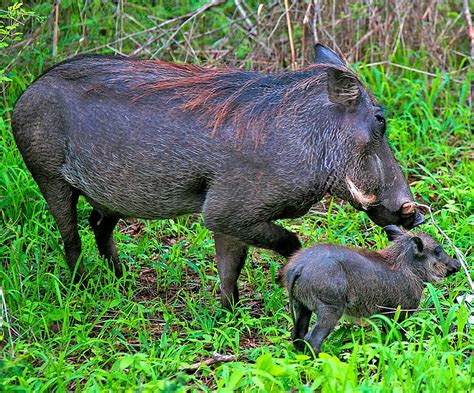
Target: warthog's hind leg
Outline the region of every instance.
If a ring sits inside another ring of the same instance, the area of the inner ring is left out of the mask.
[[[122,267],[119,260],[116,245],[113,236],[113,231],[119,219],[115,217],[103,215],[94,208],[89,218],[89,224],[93,230],[100,255],[107,259],[110,263],[113,270],[118,278],[122,277],[123,274]]]
[[[59,179],[44,178],[40,176],[36,176],[35,178],[46,201],[51,212],[57,223],[64,245],[66,260],[73,277],[74,282],[78,283],[84,274],[84,270],[82,262],[78,265],[76,265],[81,253],[81,242],[77,227],[77,203],[79,195],[79,191],[64,181]]]

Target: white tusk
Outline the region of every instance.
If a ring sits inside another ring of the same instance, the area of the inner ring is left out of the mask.
[[[364,210],[367,210],[368,206],[375,203],[377,199],[377,197],[373,194],[369,195],[365,195],[362,191],[358,189],[356,185],[347,177],[346,178],[346,182],[348,186],[350,192],[354,199],[361,205]]]

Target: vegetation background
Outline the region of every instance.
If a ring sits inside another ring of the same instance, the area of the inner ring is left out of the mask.
[[[470,310],[455,300],[470,289],[462,272],[427,290],[420,311],[400,324],[392,323],[387,335],[380,332],[381,316],[372,318],[364,328],[346,320],[328,340],[319,359],[314,360],[293,350],[289,337],[290,324],[284,291],[274,279],[284,261],[265,250],[254,250],[240,279],[244,297],[235,316],[220,309],[213,243],[199,216],[152,222],[137,220],[121,221],[116,236],[121,258],[131,267],[127,276],[118,282],[98,256],[86,218],[90,209],[84,201],[80,205],[85,265],[95,276],[93,287],[83,292],[71,284],[59,237],[52,218],[15,145],[9,121],[16,100],[29,84],[52,64],[79,54],[109,53],[212,65],[218,64],[270,71],[303,67],[311,62],[313,45],[316,39],[336,49],[349,61],[385,107],[388,114],[389,139],[419,201],[433,205],[437,222],[467,256],[471,252],[473,223],[472,50],[468,29],[471,17],[464,13],[469,1],[356,0],[272,1],[261,3],[252,0],[214,1],[60,0],[54,1],[0,2],[0,166],[0,391],[235,391],[432,391],[465,392],[474,390],[473,327],[467,329]],[[309,244],[316,242],[331,242],[377,248],[387,244],[383,235],[364,215],[329,197],[301,219],[283,222]],[[214,352],[236,356],[231,362],[196,367],[196,363],[211,359]],[[426,224],[422,228],[442,241],[432,225]],[[472,275],[472,257],[468,257]]]

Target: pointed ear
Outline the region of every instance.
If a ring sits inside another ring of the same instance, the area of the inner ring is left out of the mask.
[[[352,111],[356,108],[359,102],[361,94],[358,81],[355,76],[348,71],[338,69],[329,67],[327,69],[327,80],[328,98],[333,103],[343,105],[347,110]]]
[[[341,66],[345,66],[346,64],[338,54],[328,47],[322,44],[318,43],[314,46],[315,52],[315,63],[319,63],[332,64]]]
[[[410,240],[412,243],[413,250],[415,255],[419,257],[423,254],[423,250],[424,248],[422,240],[419,237],[415,236],[410,239]]]
[[[402,231],[395,225],[388,225],[383,228],[386,233],[387,237],[389,241],[393,241],[400,237],[401,237],[404,235]]]

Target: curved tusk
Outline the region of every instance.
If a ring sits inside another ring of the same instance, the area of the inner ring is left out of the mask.
[[[346,181],[349,190],[354,199],[361,205],[364,210],[367,210],[368,207],[376,202],[377,198],[375,194],[366,195],[360,190],[357,187],[348,177],[346,177]]]

